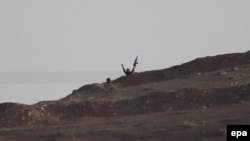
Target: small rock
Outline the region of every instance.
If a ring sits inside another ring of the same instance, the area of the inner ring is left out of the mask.
[[[240,70],[236,67],[234,67],[230,69],[232,70],[230,71],[235,71]]]
[[[200,109],[207,109],[207,107],[205,106],[201,106]]]
[[[235,82],[233,83],[229,84],[232,86],[240,85],[239,84],[239,82]]]
[[[222,76],[223,75],[227,75],[227,72],[218,72],[217,75]]]

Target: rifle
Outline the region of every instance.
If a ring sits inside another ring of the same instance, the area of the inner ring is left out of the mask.
[[[134,61],[133,67],[134,66],[136,66],[138,64],[137,59],[138,61],[138,56],[137,56]]]

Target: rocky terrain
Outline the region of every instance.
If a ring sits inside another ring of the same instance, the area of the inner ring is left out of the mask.
[[[191,140],[217,141],[226,140],[226,124],[250,124],[249,112],[250,100],[250,51],[243,53],[239,53],[227,54],[209,57],[199,58],[183,64],[160,70],[156,70],[137,73],[131,76],[122,76],[116,79],[109,84],[96,83],[85,85],[74,91],[68,96],[56,101],[43,101],[33,105],[29,105],[14,103],[4,103],[0,104],[0,140],[16,141],[25,140],[42,141],[71,140],[75,141],[89,140],[93,141],[106,140],[172,140]]]

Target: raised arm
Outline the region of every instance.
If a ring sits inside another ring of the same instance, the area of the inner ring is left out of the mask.
[[[132,75],[134,72],[136,65],[134,63],[133,68],[130,73]]]
[[[126,75],[126,72],[123,64],[121,64],[123,70]]]

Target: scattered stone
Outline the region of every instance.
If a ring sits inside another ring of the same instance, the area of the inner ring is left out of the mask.
[[[239,82],[234,82],[229,85],[231,86],[236,86],[240,84]]]
[[[230,69],[232,70],[230,71],[238,71],[240,69],[236,67],[234,67]]]
[[[172,89],[174,90],[170,90],[167,92],[172,93],[176,91],[177,90]]]
[[[200,109],[207,109],[207,107],[205,106],[201,106]]]
[[[43,111],[46,109],[43,107],[39,108]]]
[[[222,72],[218,72],[217,75],[222,76],[223,75],[227,75],[227,72],[221,71]]]

